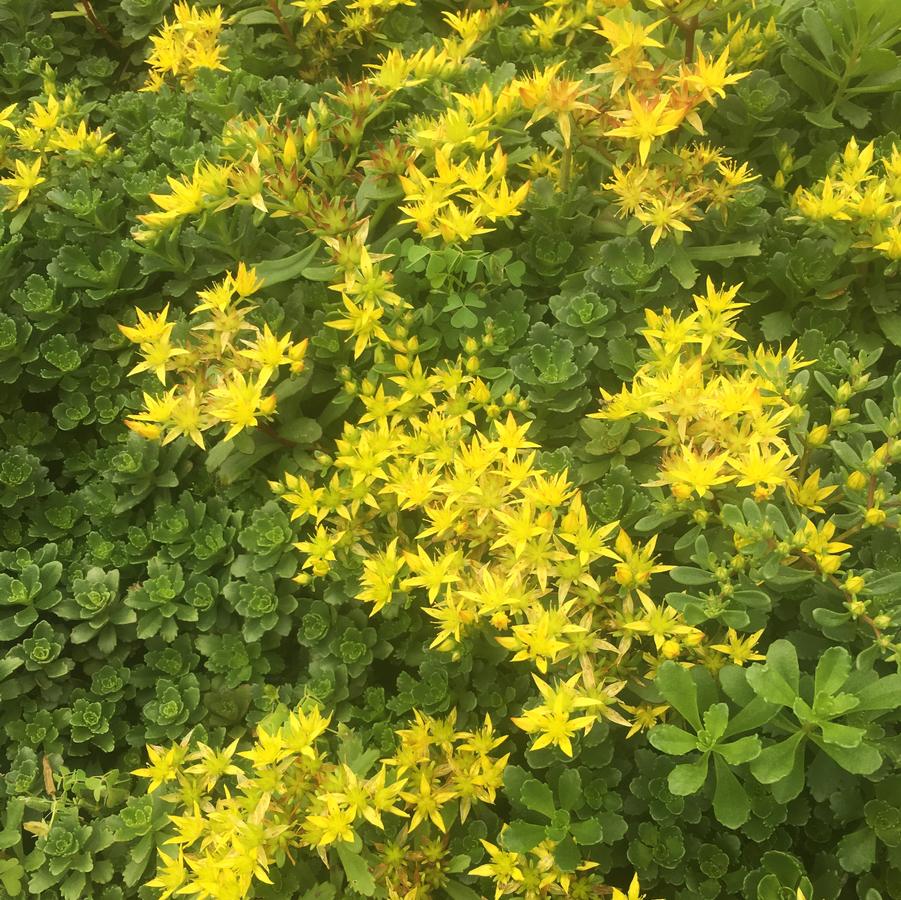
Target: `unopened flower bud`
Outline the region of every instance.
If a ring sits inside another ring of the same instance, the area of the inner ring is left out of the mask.
[[[819,565],[822,572],[827,575],[832,575],[841,567],[841,559],[837,556],[825,556],[818,560]]]
[[[846,480],[846,485],[849,489],[857,491],[866,487],[868,480],[867,475],[860,471],[854,471],[849,474]]]
[[[843,382],[838,388],[836,394],[836,398],[839,403],[843,405],[849,400],[853,393],[851,385],[847,382]]]
[[[663,643],[661,647],[661,655],[670,660],[676,659],[681,654],[681,647],[678,641],[671,638]]]
[[[867,602],[859,599],[854,599],[846,603],[846,607],[854,618],[858,618],[866,613],[868,606]]]
[[[865,588],[865,581],[863,577],[858,575],[852,575],[847,578],[843,584],[843,588],[848,594],[857,595]]]
[[[841,426],[847,424],[851,418],[851,412],[849,408],[842,406],[833,410],[831,420],[832,424]]]
[[[886,521],[887,515],[885,511],[878,507],[870,507],[865,513],[864,518],[867,525],[872,526],[877,526],[882,524]]]
[[[809,433],[807,439],[808,444],[813,447],[818,447],[823,445],[828,437],[829,427],[824,423],[813,428]]]

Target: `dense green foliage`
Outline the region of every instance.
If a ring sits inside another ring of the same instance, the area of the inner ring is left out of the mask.
[[[497,796],[408,857],[437,880],[390,894],[379,850],[354,844],[279,858],[251,896],[316,900],[365,896],[465,900],[494,896],[494,883],[471,871],[488,863],[487,842],[526,854],[541,845],[562,873],[591,860],[597,884],[626,888],[635,872],[648,899],[901,899],[901,548],[897,478],[901,428],[901,6],[891,0],[666,0],[470,3],[223,2],[222,64],[148,82],[151,39],[173,14],[169,0],[69,3],[64,0],[5,0],[0,14],[0,438],[0,898],[148,898],[175,805],[131,773],[147,764],[147,748],[189,739],[222,748],[298,706],[322,708],[339,759],[366,774],[417,714],[455,717],[460,732],[477,730],[488,714],[509,758]],[[606,647],[537,668],[510,655],[488,627],[436,637],[435,610],[401,583],[376,610],[359,600],[361,571],[345,558],[382,552],[395,531],[415,543],[419,509],[380,509],[366,553],[346,539],[333,566],[315,559],[315,526],[335,527],[343,513],[294,516],[287,475],[327,488],[346,423],[359,423],[376,385],[395,385],[416,359],[430,371],[449,362],[487,387],[471,419],[484,434],[514,413],[535,445],[535,466],[552,476],[566,472],[593,527],[616,523],[660,565],[641,589],[684,628],[652,640],[632,606],[631,583],[602,559],[596,580],[612,597]],[[687,318],[708,280],[741,287],[740,333],[751,346],[780,344],[754,388],[785,393],[789,418],[776,429],[797,466],[772,478],[703,485],[687,498],[661,468],[660,436],[640,414],[589,418],[653,357],[653,315]],[[195,323],[196,298],[242,264],[257,269],[252,326],[309,343],[271,385],[278,404],[252,427],[208,430],[205,441],[148,439],[134,423],[161,384],[124,333],[140,310],[169,316],[182,343]],[[734,80],[690,107],[703,113],[703,138],[684,120],[654,137],[644,191],[675,206],[666,224],[632,212],[613,183],[649,150],[618,130],[626,91],[668,91],[699,50],[712,62],[728,47]],[[441,155],[492,165],[495,142],[506,155],[484,189],[523,194],[473,234],[459,221],[417,228],[404,218],[417,173],[436,180]],[[539,699],[534,678],[577,677],[589,667],[613,708],[568,741],[534,741],[525,714]],[[452,34],[445,14],[490,8],[492,21],[446,65],[408,69],[395,91],[384,55],[394,49],[409,59]],[[361,335],[341,297],[360,296],[344,258],[364,245],[391,283],[381,291],[384,334]],[[654,65],[610,91],[611,40],[598,17],[652,25]],[[176,184],[195,184],[205,165],[230,167],[231,181],[165,222],[153,219]],[[484,90],[493,100],[481,126],[463,114],[458,134],[441,118]],[[374,8],[374,24],[332,33],[309,10],[326,17]],[[507,897],[581,896],[555,879]],[[526,96],[559,61],[558,95]],[[45,124],[55,103],[71,137]],[[753,635],[745,653],[719,649]],[[289,184],[295,158],[309,170]],[[499,109],[519,89],[522,107]],[[562,95],[583,78],[585,94]],[[722,154],[706,160],[698,140]]]

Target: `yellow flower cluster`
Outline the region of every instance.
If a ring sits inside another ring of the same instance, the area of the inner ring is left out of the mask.
[[[288,7],[298,10],[298,19],[280,19],[282,30],[289,42],[301,55],[301,70],[304,77],[313,79],[320,76],[324,67],[329,64],[334,65],[334,60],[374,41],[386,42],[382,27],[386,17],[392,10],[402,6],[415,6],[415,0],[357,0],[341,2],[334,0],[293,0]]]
[[[738,66],[757,67],[779,44],[779,34],[775,18],[771,16],[765,23],[753,21],[749,18],[742,18],[741,14],[729,13],[723,25],[722,31],[714,29],[711,34],[711,43],[714,49],[720,52],[728,49],[730,59]],[[749,4],[752,11],[754,4]]]
[[[264,392],[284,364],[294,373],[302,372],[308,341],[292,342],[290,333],[278,337],[265,323],[262,330],[246,318],[256,308],[245,301],[262,287],[262,281],[242,263],[236,272],[197,295],[201,301],[193,310],[189,339],[182,343],[173,340],[174,322],[168,322],[169,304],[156,316],[136,308],[138,322],[135,326],[118,325],[124,336],[138,346],[142,359],[128,374],[154,373],[164,387],[170,374],[176,377],[177,383],[159,396],[144,392],[145,411],[125,420],[128,427],[145,438],[160,439],[165,444],[184,434],[203,449],[203,431],[222,424],[229,426],[225,441],[275,413],[275,396]]]
[[[339,268],[343,270],[343,280],[330,286],[332,290],[340,292],[344,308],[343,318],[327,321],[327,325],[340,331],[348,332],[348,336],[354,339],[354,357],[358,358],[373,341],[386,341],[388,337],[384,329],[382,320],[387,308],[399,309],[410,306],[392,290],[393,279],[391,273],[382,269],[378,263],[390,257],[386,254],[370,254],[364,243],[367,231],[365,224],[349,239],[325,238]]]
[[[218,43],[221,31],[228,23],[220,6],[207,10],[181,0],[174,5],[175,20],[164,20],[159,33],[150,37],[153,49],[145,62],[151,67],[142,91],[158,92],[171,79],[190,90],[198,70],[205,69],[228,71],[223,59],[224,48]]]
[[[759,177],[750,174],[746,163],[739,166],[729,157],[709,145],[693,145],[677,149],[670,159],[648,164],[637,163],[614,167],[612,180],[602,186],[617,196],[620,216],[635,217],[646,226],[654,228],[650,241],[652,247],[668,233],[673,233],[678,240],[681,234],[690,230],[689,222],[699,220],[706,214],[716,210],[725,220],[728,213],[728,207],[745,185]]]
[[[440,44],[405,56],[401,50],[393,49],[381,57],[378,63],[369,65],[373,83],[380,88],[393,93],[402,89],[416,86],[428,80],[446,80],[463,68],[465,59],[485,36],[503,17],[505,7],[493,1],[487,9],[463,10],[456,12],[444,11],[442,15],[452,34],[441,39]]]
[[[783,432],[799,410],[790,395],[789,375],[807,365],[796,356],[796,343],[784,352],[758,348],[756,352],[744,352],[738,347],[742,338],[735,328],[735,320],[744,304],[735,299],[740,286],[716,288],[708,278],[705,295],[694,295],[696,311],[677,320],[667,308],[660,314],[646,310],[647,328],[642,331],[648,346],[648,360],[637,372],[631,385],[614,396],[603,390],[604,407],[592,417],[617,421],[636,415],[651,421],[665,450],[655,485],[667,485],[678,500],[704,496],[722,484],[753,488],[755,499],[768,498],[778,486],[789,484],[795,460]]]
[[[480,839],[490,861],[471,870],[469,874],[493,879],[495,886],[494,900],[500,900],[503,896],[538,898],[564,897],[573,900],[589,900],[594,897],[603,896],[603,881],[590,872],[599,864],[592,862],[581,862],[574,871],[564,871],[557,864],[554,853],[556,842],[549,840],[542,841],[526,854],[505,850],[486,840]],[[614,897],[627,897],[614,888]]]
[[[809,189],[799,187],[794,197],[794,203],[801,217],[817,223],[827,223],[842,229],[846,235],[843,245],[876,251],[893,261],[901,260],[901,152],[893,143],[891,155],[876,157],[873,140],[861,149],[853,137],[839,158],[833,163],[829,175]]]
[[[697,653],[704,636],[669,606],[656,604],[646,592],[653,574],[666,570],[654,557],[655,538],[638,546],[622,530],[608,547],[617,524],[595,525],[590,520],[581,494],[564,473],[552,475],[536,467],[535,444],[527,439],[528,423],[503,414],[488,385],[476,375],[479,360],[474,356],[427,371],[411,348],[416,341],[390,336],[379,326],[375,339],[395,352],[393,363],[382,363],[383,378],[364,381],[357,392],[364,411],[356,423],[347,422],[332,456],[322,456],[319,478],[288,473],[272,486],[303,526],[303,539],[295,545],[304,554],[299,582],[327,576],[358,579],[357,599],[369,605],[373,614],[392,602],[406,603],[414,596],[438,629],[432,646],[452,652],[476,630],[488,634],[516,660],[530,663],[542,700],[513,721],[536,738],[535,747],[554,745],[572,756],[572,739],[601,719],[632,725],[617,709],[617,696],[634,674],[637,660],[631,649],[653,648],[643,658],[653,669],[661,660]],[[513,392],[499,400],[509,408],[517,403]],[[651,715],[639,727],[653,724]]]
[[[169,817],[176,833],[165,843],[175,851],[160,850],[156,877],[146,885],[161,890],[160,900],[185,893],[199,900],[244,900],[254,880],[272,884],[267,872],[297,849],[315,852],[328,866],[328,851],[336,845],[351,846],[361,837],[378,850],[383,861],[374,873],[390,898],[427,898],[433,895],[427,887],[446,866],[444,836],[457,820],[464,824],[474,803],[493,803],[509,756],[494,753],[506,738],[496,735],[489,716],[475,731],[457,731],[455,712],[440,720],[417,712],[409,727],[398,731],[394,755],[381,761],[373,773],[374,754],[338,763],[323,744],[331,720],[316,709],[279,710],[258,726],[252,747],[238,752],[238,740],[219,751],[199,742],[192,750],[187,740],[168,748],[148,746],[149,765],[132,773],[149,779],[148,793],[162,789],[162,796],[178,810]]]
[[[186,217],[214,210],[226,201],[228,194],[228,180],[230,171],[228,167],[197,162],[191,175],[178,178],[166,177],[171,191],[167,194],[150,194],[150,199],[159,207],[159,211],[139,215],[138,219],[147,229],[133,233],[136,240],[151,240],[160,233],[177,225]]]
[[[413,223],[424,238],[440,236],[445,243],[467,242],[476,234],[488,233],[493,230],[488,224],[517,215],[529,191],[529,181],[512,191],[505,177],[508,157],[497,146],[489,166],[484,155],[475,163],[454,164],[440,149],[434,155],[435,173],[427,174],[411,163],[407,175],[400,176],[407,205],[399,207],[405,217],[400,221]]]
[[[10,174],[0,179],[6,195],[4,209],[17,210],[37,187],[48,182],[48,178],[60,171],[59,165],[69,160],[84,165],[98,162],[109,153],[108,141],[114,136],[99,129],[90,130],[80,111],[78,94],[69,90],[60,98],[51,74],[48,70],[44,83],[45,102],[34,97],[22,111],[15,102],[0,110],[0,171],[7,170]]]
[[[559,42],[568,47],[590,22],[595,21],[601,14],[613,9],[625,6],[630,0],[544,0],[541,10],[529,14],[530,24],[524,35],[525,42],[531,46],[536,46],[543,51],[551,51]]]

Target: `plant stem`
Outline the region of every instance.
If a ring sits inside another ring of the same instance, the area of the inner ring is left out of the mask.
[[[275,16],[286,40],[293,49],[300,52],[292,33],[278,5],[277,0],[267,0],[268,5]]]
[[[696,33],[699,27],[699,15],[696,15],[687,20],[683,19],[677,15],[670,13],[669,18],[679,30],[685,40],[684,60],[689,63],[694,57]]]
[[[119,44],[112,36],[107,28],[98,18],[90,0],[81,0],[81,7],[86,17],[91,23],[101,37],[113,46],[118,48]]]

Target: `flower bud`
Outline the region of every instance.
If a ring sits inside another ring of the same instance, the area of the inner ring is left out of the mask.
[[[827,575],[832,575],[841,567],[841,559],[837,556],[825,556],[818,559],[819,566],[822,572]]]
[[[845,581],[842,586],[845,591],[850,594],[855,595],[859,594],[865,588],[865,581],[863,577],[858,575],[850,575]]]
[[[867,509],[864,518],[867,525],[872,526],[877,526],[882,524],[886,521],[887,515],[885,511],[878,507],[872,507]]]
[[[866,613],[868,605],[867,602],[859,599],[855,599],[848,602],[846,606],[850,613],[855,619]]]
[[[853,393],[851,385],[847,382],[843,382],[838,388],[836,394],[836,398],[839,403],[843,405],[849,400]]]
[[[829,426],[822,424],[813,428],[809,433],[807,439],[808,444],[813,447],[818,447],[824,445],[829,433]]]
[[[849,408],[842,406],[833,410],[831,420],[832,424],[841,426],[847,424],[851,418],[851,412]]]
[[[860,471],[854,471],[849,474],[846,480],[846,486],[851,490],[859,491],[866,487],[868,480],[867,475]]]
[[[883,629],[888,628],[892,623],[891,617],[885,614],[881,614],[874,617],[873,622],[876,628]]]
[[[663,643],[661,647],[661,655],[670,660],[676,659],[681,654],[681,647],[678,641],[671,638]]]
[[[472,337],[470,337],[465,340],[464,345],[464,350],[469,354],[475,354],[479,348],[479,343]]]

